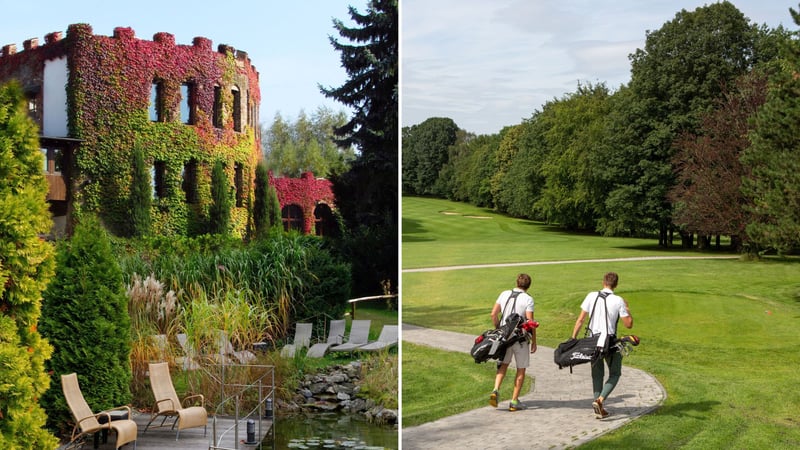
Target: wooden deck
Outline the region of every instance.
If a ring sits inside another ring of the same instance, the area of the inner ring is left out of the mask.
[[[144,430],[151,416],[146,413],[133,412],[134,418],[138,426],[138,435],[136,443],[136,450],[160,450],[164,449],[179,450],[214,450],[218,449],[247,450],[259,448],[258,444],[250,445],[244,443],[247,437],[246,430],[246,420],[240,420],[238,428],[238,437],[234,417],[209,417],[207,431],[201,427],[182,430],[178,440],[176,440],[176,431],[171,428],[171,419],[167,419],[167,426],[159,428],[152,427],[161,423],[161,418],[156,419],[145,434]],[[272,425],[272,420],[255,421],[256,442],[260,443],[269,431]],[[115,433],[110,432],[106,443],[99,443],[98,450],[114,450]],[[94,442],[90,437],[80,449],[90,450],[94,448]],[[132,442],[120,448],[123,450],[131,450],[135,447]],[[216,442],[212,442],[214,435],[214,427],[216,427]],[[271,443],[263,446],[263,448],[273,448]]]

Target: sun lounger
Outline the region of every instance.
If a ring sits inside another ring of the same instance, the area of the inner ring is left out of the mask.
[[[294,343],[285,345],[281,350],[281,356],[291,358],[302,348],[307,348],[310,344],[312,332],[312,323],[296,323]]]
[[[343,343],[343,337],[345,333],[346,320],[342,319],[340,320],[331,320],[330,322],[327,340],[324,342],[313,344],[309,349],[306,356],[319,358],[324,356],[330,348],[331,346]]]
[[[356,348],[357,352],[366,351],[378,351],[396,346],[398,342],[398,325],[384,325],[380,334],[377,340],[366,344]]]
[[[371,320],[352,320],[351,327],[347,342],[339,345],[332,346],[330,349],[331,352],[352,352],[357,348],[368,343],[369,333],[371,322]]]

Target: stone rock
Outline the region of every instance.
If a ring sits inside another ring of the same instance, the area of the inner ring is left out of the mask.
[[[388,410],[377,404],[372,400],[357,397],[361,390],[360,381],[361,365],[360,361],[354,361],[344,366],[333,366],[321,373],[307,375],[300,381],[300,385],[293,399],[295,407],[281,406],[282,411],[310,409],[322,411],[334,411],[340,409],[351,414],[363,414],[368,421],[378,424],[397,424],[397,410]]]

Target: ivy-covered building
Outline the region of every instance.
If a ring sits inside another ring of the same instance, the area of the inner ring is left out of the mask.
[[[246,53],[223,44],[213,50],[211,40],[196,36],[191,45],[178,45],[170,33],[156,33],[151,40],[137,39],[132,28],[115,28],[112,36],[94,35],[90,24],[70,24],[64,37],[60,31],[46,35],[42,46],[36,38],[24,41],[21,52],[12,44],[3,46],[0,56],[0,83],[17,79],[28,97],[29,113],[40,127],[40,140],[49,187],[48,199],[57,232],[70,232],[72,216],[81,211],[96,211],[114,234],[129,235],[134,150],[141,150],[150,169],[153,198],[151,209],[153,232],[162,235],[201,235],[206,229],[211,198],[211,170],[216,160],[223,160],[234,198],[231,218],[234,234],[244,235],[249,227],[255,166],[262,155],[258,112],[260,102],[259,75]],[[329,182],[308,176],[305,182],[310,185],[301,200],[292,200],[293,192],[282,192],[280,179],[271,179],[284,212],[284,222],[307,233],[325,228],[315,217],[327,213],[323,220],[330,221],[333,201]]]

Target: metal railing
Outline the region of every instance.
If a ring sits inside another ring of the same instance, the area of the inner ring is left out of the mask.
[[[219,378],[215,377],[220,384],[220,401],[215,409],[215,413],[212,419],[212,440],[209,445],[209,450],[238,450],[241,442],[249,447],[259,445],[274,424],[275,418],[273,408],[275,404],[275,366],[242,364],[219,365]],[[234,380],[228,381],[231,376],[230,371],[245,371],[249,374],[255,371],[262,373],[254,379],[245,383],[240,383],[235,375]],[[233,409],[233,425],[218,427],[218,417],[225,417]],[[240,432],[244,423],[248,441],[240,439]],[[222,446],[224,441],[230,441],[230,433],[233,433],[233,447]],[[254,438],[255,442],[250,442],[250,438]],[[268,421],[268,428],[263,428]]]

